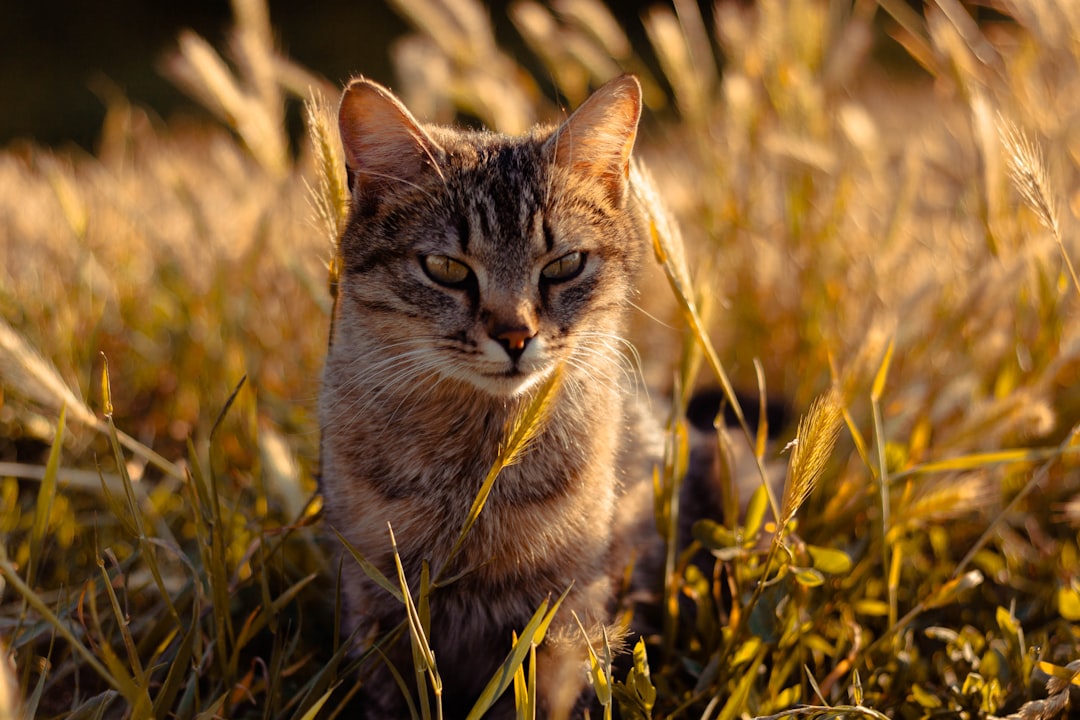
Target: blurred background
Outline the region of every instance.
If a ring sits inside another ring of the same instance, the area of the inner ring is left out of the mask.
[[[206,118],[205,112],[162,75],[162,58],[175,49],[179,32],[189,28],[217,46],[224,41],[233,16],[227,0],[194,0],[182,3],[151,3],[138,0],[112,0],[90,3],[73,0],[45,3],[0,1],[0,97],[4,98],[5,111],[0,114],[0,146],[20,138],[56,147],[71,143],[91,152],[98,138],[109,98],[118,94],[168,120],[179,116]],[[285,55],[338,85],[359,72],[389,85],[394,79],[388,48],[408,31],[407,22],[385,2],[374,0],[321,0],[314,9],[308,4],[278,0],[268,3],[276,38]],[[648,45],[639,16],[653,3],[643,0],[607,3],[636,47]],[[508,0],[487,3],[498,40],[528,66],[530,59],[507,17]],[[875,56],[896,72],[917,72],[908,55],[877,28],[885,41],[875,43]],[[987,3],[964,3],[973,17],[1001,18]],[[708,23],[712,14],[712,2],[698,2]],[[906,0],[909,7],[921,9],[921,0]],[[289,120],[295,132],[300,127],[298,115]]]
[[[207,115],[162,75],[162,57],[175,48],[180,31],[190,29],[217,45],[221,45],[232,21],[231,5],[225,0],[196,0],[180,3],[152,3],[139,0],[112,0],[90,3],[73,0],[39,3],[6,0],[0,3],[0,92],[6,108],[0,116],[0,145],[22,138],[49,145],[72,143],[91,151],[95,146],[110,96],[120,92],[135,104],[149,108],[164,118]],[[358,72],[390,85],[394,80],[388,47],[409,29],[404,19],[384,2],[376,0],[324,0],[314,5],[278,0],[267,4],[280,49],[295,61],[339,85]],[[644,43],[644,33],[637,15],[649,4],[644,0],[608,3],[632,36]],[[508,0],[487,3],[500,42],[518,42],[507,19]]]
[[[316,407],[331,308],[328,275],[347,205],[334,110],[341,83],[357,72],[391,85],[417,117],[438,122],[477,122],[511,133],[560,116],[619,71],[639,74],[648,108],[636,146],[691,250],[695,299],[717,357],[698,374],[699,347],[664,280],[645,280],[629,328],[647,384],[664,403],[680,388],[716,386],[722,365],[735,388],[786,402],[792,412],[768,431],[816,447],[793,423],[830,386],[842,397],[845,430],[800,514],[788,578],[760,598],[776,618],[735,648],[719,623],[688,629],[651,670],[665,685],[657,713],[689,708],[715,716],[766,715],[817,697],[836,706],[858,685],[868,705],[898,717],[1003,716],[1045,691],[1033,663],[1061,679],[1080,652],[1080,289],[1080,42],[1078,0],[745,0],[551,1],[403,0],[306,4],[280,2],[0,2],[0,565],[32,590],[0,593],[0,627],[24,680],[57,717],[101,714],[117,694],[28,611],[30,598],[116,649],[130,632],[141,654],[125,669],[132,708],[152,697],[155,715],[194,719],[218,701],[232,717],[301,717],[344,676],[330,666],[328,547],[314,540],[319,434]],[[772,569],[755,554],[716,547],[743,589]],[[705,604],[729,590],[708,587],[693,563],[670,590]],[[257,607],[297,619],[249,635]],[[788,454],[745,432],[763,462],[787,463]],[[721,519],[728,535],[741,523],[735,482]],[[88,629],[82,613],[87,600],[118,615]],[[814,546],[851,560],[818,567]],[[123,586],[132,609],[122,618],[111,589]],[[261,682],[257,667],[291,675],[287,682]],[[311,97],[310,138],[305,137],[300,100]],[[268,707],[231,715],[225,702]],[[811,568],[822,585],[802,587]],[[742,661],[718,662],[733,647]]]

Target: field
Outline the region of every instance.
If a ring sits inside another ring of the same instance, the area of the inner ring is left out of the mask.
[[[625,718],[852,717],[1066,717],[1080,705],[1080,291],[1074,265],[1080,261],[1080,5],[1070,0],[1003,0],[978,19],[958,0],[937,0],[919,14],[897,0],[774,0],[718,5],[709,18],[685,0],[644,13],[645,43],[634,44],[597,0],[520,1],[510,11],[522,50],[500,47],[485,10],[472,0],[394,0],[415,31],[393,48],[398,90],[421,119],[474,122],[512,133],[576,107],[596,85],[624,70],[640,75],[648,106],[636,149],[653,171],[693,257],[693,288],[653,272],[631,330],[653,393],[680,408],[693,387],[735,388],[749,417],[760,398],[781,399],[789,417],[769,428],[751,420],[722,431],[720,447],[734,458],[725,516],[697,526],[696,541],[716,558],[711,575],[672,550],[663,634],[649,639],[632,672],[610,670],[601,647],[590,673],[605,709]],[[350,718],[355,665],[338,638],[334,546],[319,524],[317,396],[331,305],[334,249],[344,190],[332,119],[338,90],[274,50],[272,20],[259,0],[236,0],[233,39],[226,49],[185,34],[168,72],[220,120],[220,124],[165,126],[125,97],[113,97],[95,154],[59,153],[22,143],[0,151],[0,655],[0,717]],[[686,423],[673,414],[669,466],[660,470],[659,528],[674,522],[670,499],[685,455]],[[506,665],[524,717],[529,717],[528,632]],[[775,497],[735,479],[788,466],[786,486]],[[310,138],[290,138],[284,112],[305,102]],[[417,717],[438,717],[436,698],[416,706]],[[437,686],[438,655],[418,674]]]

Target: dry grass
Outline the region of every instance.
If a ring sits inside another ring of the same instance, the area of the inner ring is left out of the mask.
[[[762,489],[745,501],[747,512],[698,525],[694,537],[717,559],[714,569],[671,551],[666,633],[638,649],[630,677],[611,677],[600,648],[590,673],[601,694],[626,717],[918,717],[959,713],[1049,719],[1067,714],[1080,656],[1080,487],[1075,446],[1080,417],[1080,292],[1074,270],[1080,192],[1080,13],[1066,0],[1003,3],[1014,22],[977,26],[957,0],[937,0],[922,17],[896,1],[759,0],[752,8],[720,3],[711,20],[681,0],[643,15],[650,47],[637,48],[597,0],[515,3],[509,16],[547,73],[537,79],[494,41],[487,14],[472,0],[402,0],[396,4],[417,30],[395,48],[403,94],[419,115],[446,122],[462,112],[508,132],[561,113],[544,91],[555,90],[572,105],[621,68],[640,72],[651,110],[638,145],[692,248],[695,290],[669,268],[681,297],[646,307],[670,323],[634,322],[647,376],[686,390],[696,383],[767,389],[805,414],[789,459],[756,428],[744,428],[759,467],[790,459],[789,484],[779,504]],[[63,156],[29,145],[0,151],[0,646],[14,665],[14,685],[0,661],[0,717],[328,717],[344,712],[354,683],[337,634],[334,572],[315,523],[316,396],[335,269],[332,242],[341,218],[341,169],[325,105],[311,105],[312,140],[292,158],[282,122],[284,102],[332,90],[275,52],[263,4],[236,2],[237,27],[228,62],[197,36],[184,35],[171,72],[228,127],[161,127],[123,99],[114,101],[95,156]],[[530,709],[529,643],[543,636],[547,604],[523,633],[507,667],[524,717]],[[918,78],[895,80],[871,60],[872,45],[895,40],[926,70]],[[670,495],[684,459],[686,427],[673,421],[671,453],[656,485]],[[660,498],[661,528],[674,528],[676,507]],[[410,602],[413,633],[423,634],[423,607]]]

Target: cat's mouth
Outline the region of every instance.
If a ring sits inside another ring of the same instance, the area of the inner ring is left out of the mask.
[[[477,376],[473,383],[481,390],[499,397],[513,397],[525,392],[546,378],[550,372],[549,368],[535,369],[524,369],[515,365],[497,372],[483,373]]]

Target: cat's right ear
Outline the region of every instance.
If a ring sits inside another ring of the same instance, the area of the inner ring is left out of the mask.
[[[443,153],[442,149],[422,128],[405,106],[385,87],[364,77],[350,82],[343,94],[338,116],[340,136],[343,144],[349,187],[355,198],[363,202],[375,201],[381,193],[401,184],[413,186],[424,173],[433,172],[441,174],[437,160]]]

